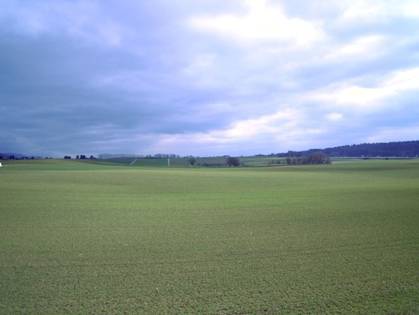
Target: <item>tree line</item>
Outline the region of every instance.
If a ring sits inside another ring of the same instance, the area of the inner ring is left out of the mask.
[[[405,141],[403,142],[375,143],[368,143],[351,145],[347,145],[321,149],[312,149],[304,151],[290,151],[286,153],[281,153],[275,155],[281,157],[294,156],[302,156],[312,154],[319,151],[329,156],[334,157],[402,157],[406,158],[411,157],[419,157],[419,141]]]
[[[83,160],[89,159],[92,160],[96,159],[96,157],[92,155],[91,154],[88,158],[86,155],[82,154],[80,155],[76,155],[75,159],[80,160],[78,159]],[[65,155],[64,158],[64,159],[69,160],[73,158],[69,155]]]
[[[318,164],[331,164],[331,162],[330,157],[322,152],[315,152],[313,153],[308,155],[302,156],[288,156],[286,159],[286,163],[289,165],[297,165]]]

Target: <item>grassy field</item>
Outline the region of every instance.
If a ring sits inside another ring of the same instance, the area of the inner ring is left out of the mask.
[[[146,158],[124,157],[122,158],[99,159],[94,163],[107,164],[111,163],[117,165],[147,167],[168,167],[168,162],[166,158]],[[241,166],[252,167],[280,165],[279,164],[285,165],[285,159],[276,157],[240,157]],[[196,162],[195,166],[216,167],[226,167],[226,157],[198,157],[195,162]],[[176,158],[170,158],[170,167],[191,167],[188,157],[180,157]]]
[[[5,162],[6,166],[0,169],[0,314],[138,314],[282,314],[286,313],[401,314],[419,314],[419,161],[348,161],[326,166],[235,168],[175,168],[127,167],[120,164],[46,160]]]

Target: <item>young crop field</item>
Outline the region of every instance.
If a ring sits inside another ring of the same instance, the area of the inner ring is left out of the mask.
[[[111,163],[117,165],[147,167],[168,167],[168,162],[167,158],[148,158],[124,157],[122,158],[115,158],[95,160],[95,163],[103,164],[107,164]],[[202,157],[194,158],[194,165],[191,165],[189,157],[177,157],[175,158],[170,158],[170,167],[191,167],[195,166],[216,167],[226,167],[226,157]],[[252,167],[286,165],[286,162],[284,158],[272,157],[240,157],[240,162],[241,166]]]
[[[0,170],[0,314],[306,314],[419,314],[419,160],[393,161],[344,161],[322,166],[215,168],[137,167],[119,163],[87,161],[42,160],[6,162]]]

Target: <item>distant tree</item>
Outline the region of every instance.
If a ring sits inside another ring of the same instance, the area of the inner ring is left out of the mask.
[[[64,159],[71,159],[71,156],[66,155],[65,157],[64,155]]]
[[[270,163],[267,164],[272,165],[277,165],[282,164],[282,163],[281,159],[274,159],[268,162]]]
[[[240,162],[239,158],[235,157],[228,157],[227,156],[226,161],[227,166],[231,167],[233,167],[231,166],[236,167],[240,166]]]
[[[292,156],[290,156],[286,158],[286,161],[288,165],[292,165],[303,164],[302,162],[302,158],[300,157]]]
[[[324,153],[320,151],[316,152],[315,152],[304,158],[304,164],[330,164],[330,158]]]
[[[10,160],[14,160],[15,158],[15,156],[14,155],[10,155],[9,158]]]
[[[97,159],[92,155],[90,155],[89,159],[92,160]]]
[[[86,155],[80,155],[80,159],[86,159]]]
[[[286,157],[286,161],[288,165],[293,165],[314,164],[330,164],[331,162],[329,156],[328,156],[324,153],[320,151],[316,152],[314,152],[308,155],[304,156],[297,157],[293,156]]]
[[[280,154],[278,155],[289,156],[298,156],[303,155],[305,156],[316,152],[321,151],[329,156],[338,157],[354,157],[361,158],[384,157],[415,157],[419,155],[419,141],[406,141],[404,142],[376,143],[368,143],[353,145],[347,145],[322,149],[323,150],[316,149],[312,149],[305,151],[297,152],[289,151],[288,153]]]
[[[80,159],[80,156],[78,155],[76,155],[76,159]]]
[[[188,160],[189,165],[194,166],[195,165],[197,161],[195,157],[190,157]]]

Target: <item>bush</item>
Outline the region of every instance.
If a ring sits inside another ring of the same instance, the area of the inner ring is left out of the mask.
[[[188,160],[189,165],[194,166],[196,163],[196,158],[192,157],[191,156]]]
[[[322,152],[316,152],[309,155],[300,157],[290,157],[290,156],[286,158],[286,161],[288,165],[295,165],[316,164],[330,164],[331,162],[329,156],[328,156]]]
[[[240,166],[240,162],[239,158],[233,157],[228,157],[227,156],[226,161],[227,166],[232,167],[230,166],[236,167]]]

